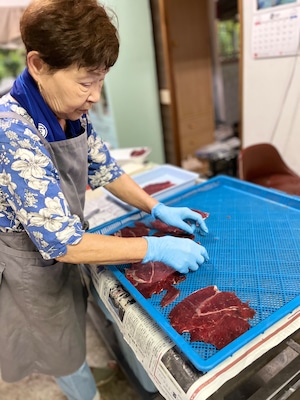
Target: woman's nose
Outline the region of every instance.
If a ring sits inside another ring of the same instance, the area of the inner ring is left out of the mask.
[[[101,94],[102,85],[98,85],[94,84],[96,85],[92,85],[90,95],[89,93],[88,101],[93,103],[97,103],[100,100]]]

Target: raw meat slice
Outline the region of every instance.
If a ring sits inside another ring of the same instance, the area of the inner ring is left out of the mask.
[[[169,314],[170,322],[174,329],[180,334],[185,332],[189,332],[191,342],[198,341],[202,341],[214,345],[219,350],[224,347],[249,329],[250,325],[247,320],[251,318],[255,315],[255,311],[247,303],[243,303],[233,292],[220,292],[216,286],[210,286],[194,292],[175,306]]]
[[[200,214],[203,218],[204,219],[208,218],[210,214],[211,213],[200,211],[202,210],[192,209],[191,210]]]
[[[148,236],[150,232],[150,228],[143,223],[138,221],[136,221],[134,225],[135,226],[130,227],[130,226],[125,227],[117,231],[113,234],[114,236],[125,237],[137,237]]]
[[[163,307],[169,304],[177,298],[180,292],[172,285],[182,282],[186,277],[165,264],[161,262],[149,262],[144,264],[140,263],[133,263],[130,268],[126,268],[125,273],[126,278],[136,287],[145,298],[149,298],[154,294],[159,294],[164,290],[168,291],[161,302],[161,306]]]
[[[195,236],[193,234],[189,234],[185,231],[176,227],[168,225],[163,222],[159,220],[154,220],[151,224],[152,228],[153,228],[158,231],[153,234],[153,236],[164,236],[167,234],[169,234],[173,236],[181,237],[185,237],[189,238],[193,240]]]
[[[146,185],[146,186],[142,188],[149,194],[151,195],[160,191],[166,189],[175,185],[175,184],[170,181],[166,181],[164,182],[160,182]]]
[[[166,294],[165,295],[161,301],[161,307],[164,307],[172,303],[180,294],[180,290],[174,286],[172,285],[170,285],[167,290]]]
[[[143,155],[146,151],[146,149],[134,149],[136,150],[132,150],[130,154],[131,157],[135,157]]]
[[[171,235],[172,236],[183,238],[188,238],[192,240],[194,240],[195,236],[196,235],[190,234],[184,231],[179,231],[180,230],[176,231],[171,231],[167,232],[159,231],[156,232],[151,236],[160,237],[166,236],[167,233]]]
[[[158,231],[158,232],[153,235],[156,236],[163,236],[163,232],[165,234],[170,234],[174,236],[185,237],[187,237],[193,240],[195,236],[186,232],[185,231],[173,226],[168,225],[163,222],[159,220],[153,220],[155,221],[151,222],[151,226]],[[191,210],[194,211],[201,215],[203,219],[207,219],[209,217],[209,213],[194,209]]]
[[[113,234],[114,236],[127,237],[140,237],[149,235],[151,229],[155,229],[157,232],[154,233],[153,236],[163,236],[167,234],[174,236],[189,238],[193,240],[195,236],[184,231],[176,227],[168,225],[159,220],[154,220],[151,224],[151,228],[144,223],[140,221],[136,221],[133,226],[127,226],[117,231]],[[203,216],[205,220],[209,215],[209,213],[198,210],[192,210],[199,213]]]

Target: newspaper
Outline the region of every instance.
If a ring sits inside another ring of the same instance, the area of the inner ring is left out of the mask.
[[[276,345],[298,329],[300,317],[300,307],[269,329],[263,334],[238,351],[232,356],[207,373],[203,373],[196,369],[193,365],[168,336],[124,288],[112,273],[104,267],[91,266],[90,270],[93,284],[100,298],[122,334],[124,339],[129,345],[162,396],[167,400],[206,400],[228,380],[234,377],[243,369],[254,361],[268,350]]]
[[[84,215],[85,219],[89,222],[89,230],[103,224],[114,219],[122,216],[128,213],[128,209],[125,208],[108,198],[102,188],[100,188],[93,191],[89,190],[87,195],[84,210]],[[88,193],[92,191],[94,193]]]

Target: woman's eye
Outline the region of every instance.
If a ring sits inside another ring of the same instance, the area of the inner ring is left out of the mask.
[[[91,83],[82,83],[81,85],[88,88],[89,87],[93,84]]]

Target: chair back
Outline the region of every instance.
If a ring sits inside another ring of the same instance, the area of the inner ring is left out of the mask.
[[[252,181],[260,177],[265,176],[276,174],[286,174],[291,175],[296,177],[297,176],[285,163],[281,157],[278,151],[272,144],[268,143],[260,143],[245,148],[240,151],[238,158],[238,175],[240,179],[248,181]]]

